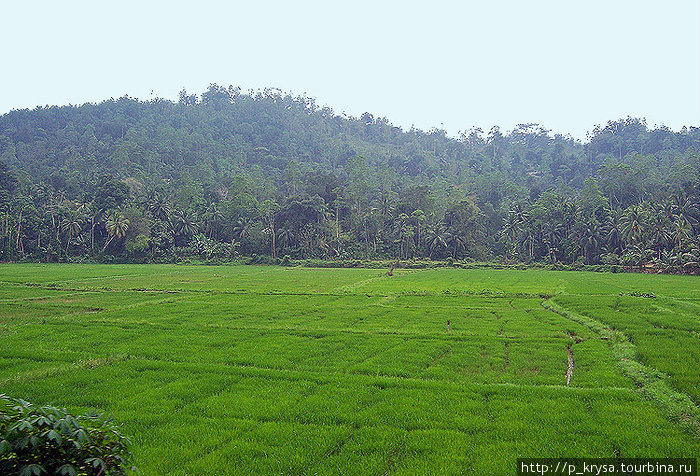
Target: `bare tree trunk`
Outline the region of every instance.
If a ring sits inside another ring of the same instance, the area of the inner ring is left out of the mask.
[[[109,245],[113,239],[115,235],[111,235],[103,248],[101,252],[104,252]]]
[[[272,257],[274,260],[276,257],[276,233],[274,227],[274,221],[272,220],[270,221],[270,225],[271,235]]]
[[[20,244],[21,228],[23,210],[20,210],[17,229],[16,248],[17,251],[19,251]]]

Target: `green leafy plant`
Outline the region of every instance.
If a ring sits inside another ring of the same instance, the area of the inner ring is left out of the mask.
[[[7,475],[30,476],[50,475],[73,476],[81,475],[118,476],[130,474],[138,470],[132,465],[132,456],[129,450],[130,441],[122,435],[110,419],[95,413],[89,413],[75,417],[65,410],[49,406],[39,407],[20,399],[16,399],[0,394],[0,474]]]

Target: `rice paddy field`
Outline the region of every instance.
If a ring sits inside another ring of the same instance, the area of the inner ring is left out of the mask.
[[[144,475],[259,474],[403,474],[515,474],[517,457],[697,457],[700,453],[700,277],[685,276],[473,269],[397,270],[390,278],[385,270],[288,268],[263,266],[80,265],[0,264],[0,393],[79,412],[94,408],[112,415],[132,441],[137,464]]]

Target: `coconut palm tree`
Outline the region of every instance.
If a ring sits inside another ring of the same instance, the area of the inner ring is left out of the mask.
[[[522,223],[516,212],[510,211],[506,216],[503,227],[500,232],[500,236],[506,241],[506,254],[505,258],[508,262],[508,251],[515,252],[516,244],[522,230]]]
[[[581,231],[581,246],[585,262],[589,264],[593,261],[592,257],[599,249],[601,242],[601,229],[596,220],[591,220],[586,223]]]
[[[525,203],[519,202],[513,205],[508,214],[514,214],[517,220],[521,225],[527,221],[530,216]]]
[[[106,230],[108,234],[108,239],[102,250],[103,253],[116,236],[117,239],[123,239],[126,235],[129,225],[129,221],[122,212],[116,211],[111,214],[106,223]]]
[[[289,227],[283,227],[278,233],[278,239],[281,244],[283,249],[288,247],[294,242],[295,236],[293,230]]]
[[[534,257],[534,253],[535,245],[537,241],[537,232],[534,226],[528,221],[525,225],[522,233],[520,239],[520,245],[525,248],[528,254],[529,260],[532,261]]]
[[[198,231],[198,222],[196,214],[192,211],[186,209],[184,210],[176,210],[173,212],[170,220],[177,235],[182,237],[186,240],[188,239]]]
[[[559,243],[564,232],[564,226],[558,221],[551,220],[544,223],[542,230],[544,240],[543,240],[547,247],[549,256],[552,261],[556,261],[556,252],[558,249]]]
[[[90,250],[94,252],[95,232],[96,228],[103,216],[104,211],[98,207],[94,201],[83,205],[85,212],[89,221],[90,231]]]
[[[437,222],[430,226],[429,227],[427,233],[427,245],[430,251],[429,256],[432,258],[436,250],[441,250],[447,249],[446,232],[444,225],[440,222]]]
[[[661,255],[662,251],[669,242],[671,237],[670,235],[669,224],[661,214],[655,214],[655,219],[649,227],[649,243],[656,252],[658,261],[661,260]]]
[[[62,220],[60,225],[62,230],[67,236],[65,252],[67,256],[69,247],[73,238],[77,236],[82,230],[82,217],[76,209],[67,214]]]
[[[156,191],[151,191],[148,196],[147,201],[148,210],[150,211],[154,218],[162,220],[168,220],[172,210],[166,196]]]
[[[672,203],[672,209],[674,216],[680,217],[690,224],[693,229],[697,228],[699,224],[698,219],[700,216],[700,207],[692,196],[689,196],[683,193],[674,195],[671,199]]]
[[[452,248],[452,258],[456,258],[457,250],[464,250],[466,247],[466,242],[463,236],[456,233],[452,233],[448,231],[446,234],[446,241],[448,246]]]
[[[618,209],[611,209],[607,211],[607,217],[604,229],[605,240],[609,246],[609,250],[616,253],[622,249],[623,239],[623,212]]]
[[[408,249],[410,248],[409,243],[413,238],[414,234],[412,225],[410,225],[410,219],[405,213],[401,213],[394,223],[394,230],[395,242],[399,244],[399,258],[406,258],[408,254]]]
[[[647,211],[640,205],[631,205],[624,213],[622,223],[622,236],[626,242],[632,245],[638,245],[642,242],[647,226]]]
[[[241,217],[235,222],[233,229],[233,233],[234,237],[240,242],[244,242],[243,241],[249,230],[251,225],[251,220],[246,217]]]
[[[213,238],[217,225],[223,217],[223,215],[220,210],[216,203],[211,203],[204,212],[203,217],[205,224],[205,235],[209,238]]]
[[[692,228],[690,224],[682,215],[677,215],[671,226],[670,232],[668,234],[671,241],[675,247],[681,248],[692,239]]]

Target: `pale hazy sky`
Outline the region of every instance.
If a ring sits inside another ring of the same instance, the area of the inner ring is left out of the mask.
[[[248,88],[277,87],[317,98],[317,103],[356,116],[367,110],[400,126],[426,129],[443,126],[451,135],[476,125],[488,130],[494,123],[508,130],[518,123],[535,122],[582,139],[593,125],[627,116],[646,117],[650,125],[663,123],[675,129],[685,125],[700,126],[700,0],[460,1],[260,1],[240,2],[62,1],[0,0],[0,39],[2,46],[0,77],[0,112],[40,105],[92,102],[125,94],[147,100],[154,95],[176,100],[180,88],[201,94],[211,82]]]

